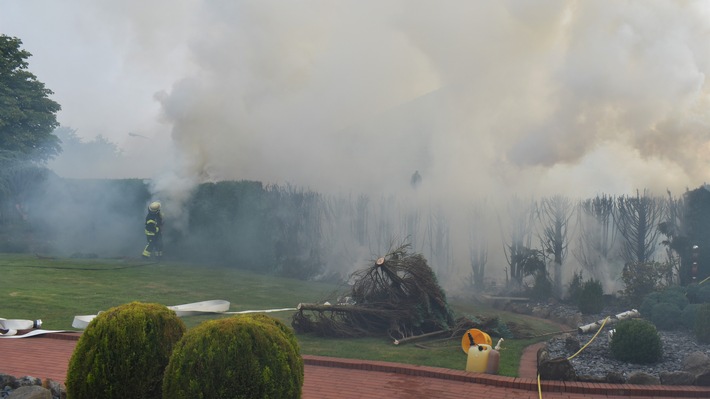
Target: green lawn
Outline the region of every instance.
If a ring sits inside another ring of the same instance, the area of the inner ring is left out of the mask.
[[[262,275],[241,271],[231,268],[169,262],[150,264],[136,260],[80,259],[40,259],[32,255],[0,254],[0,318],[42,319],[44,329],[72,330],[71,324],[75,315],[90,315],[117,305],[133,301],[150,302],[173,305],[216,299],[228,300],[233,311],[295,307],[302,302],[317,302],[333,298],[333,293],[344,288],[331,284],[303,281]],[[441,339],[395,345],[387,338],[335,339],[322,338],[308,335],[298,335],[301,351],[305,354],[388,361],[457,369],[465,368],[467,358],[461,348],[461,338]],[[457,315],[499,315],[503,321],[514,321],[525,326],[536,335],[558,331],[558,326],[543,320],[502,312],[459,300],[450,303]],[[526,346],[546,338],[540,337],[526,340],[507,339],[504,343],[501,355],[501,375],[516,376],[521,351]],[[226,316],[213,315],[183,318],[186,325],[192,327],[207,319]],[[293,311],[268,314],[290,325]]]

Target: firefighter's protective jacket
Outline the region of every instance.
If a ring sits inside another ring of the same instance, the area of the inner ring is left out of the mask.
[[[150,212],[146,215],[145,226],[145,232],[146,236],[154,236],[160,233],[160,230],[162,226],[162,214],[159,212]]]

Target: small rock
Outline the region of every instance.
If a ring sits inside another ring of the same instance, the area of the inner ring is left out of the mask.
[[[710,372],[706,372],[696,376],[695,383],[695,385],[700,386],[710,386]]]
[[[696,378],[694,374],[684,371],[679,371],[675,372],[661,372],[659,376],[662,385],[684,385],[688,386],[694,384]]]
[[[41,386],[42,382],[41,379],[35,377],[29,376],[22,376],[24,377],[20,377],[17,381],[20,387],[27,386]]]
[[[598,376],[586,375],[578,375],[577,377],[577,381],[581,382],[596,383],[607,383],[607,382],[606,378]]]
[[[613,371],[606,373],[606,380],[608,383],[617,384],[622,384],[626,383],[626,380],[623,374],[619,372]]]
[[[581,345],[579,339],[571,335],[567,334],[566,333],[565,340],[565,349],[573,353],[576,353],[581,347]]]
[[[0,387],[6,387],[6,386],[12,389],[15,389],[19,387],[16,377],[15,377],[11,375],[0,373]]]
[[[50,390],[54,399],[66,399],[67,395],[66,391],[66,387],[62,384],[48,378],[42,384],[43,387]]]
[[[629,377],[627,381],[628,384],[645,385],[660,385],[661,383],[659,378],[644,372],[633,372]]]

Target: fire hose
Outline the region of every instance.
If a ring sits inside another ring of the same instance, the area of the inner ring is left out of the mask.
[[[210,300],[192,303],[170,306],[167,307],[174,311],[178,317],[214,314],[221,315],[230,315],[254,313],[267,313],[287,311],[294,311],[298,308],[282,308],[255,310],[233,311],[229,311],[230,302],[223,300]],[[73,332],[66,330],[43,330],[38,328],[42,325],[42,320],[6,319],[0,318],[0,338],[21,338],[50,333]],[[84,330],[89,324],[99,314],[89,315],[79,315],[75,316],[71,326],[77,329]],[[18,334],[18,330],[33,330],[23,334]]]
[[[601,323],[600,327],[590,340],[583,346],[574,354],[568,357],[567,360],[571,360],[578,355],[587,347],[590,345],[603,329],[606,323],[609,321],[610,317],[606,317]],[[538,371],[537,376],[537,383],[539,399],[542,399],[542,394],[540,374]]]

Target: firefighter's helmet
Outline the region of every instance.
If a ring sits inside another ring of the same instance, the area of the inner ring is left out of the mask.
[[[161,205],[160,202],[156,201],[153,201],[149,206],[149,211],[153,213],[159,212],[160,210]]]

